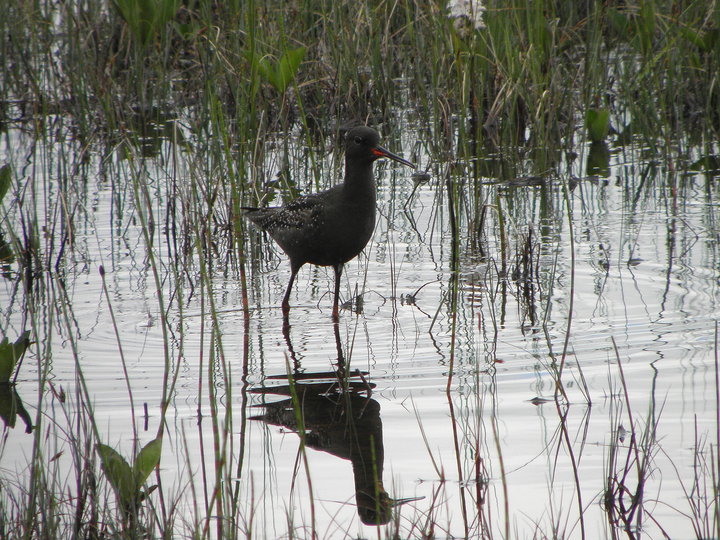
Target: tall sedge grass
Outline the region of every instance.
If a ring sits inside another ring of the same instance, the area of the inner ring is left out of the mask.
[[[179,113],[185,106],[205,124],[213,96],[219,98],[241,141],[266,129],[285,131],[297,123],[306,129],[355,119],[377,123],[396,123],[390,107],[401,99],[399,78],[405,78],[418,113],[434,122],[438,136],[457,131],[457,151],[470,152],[465,140],[478,147],[527,141],[538,147],[573,147],[575,126],[591,107],[611,111],[614,129],[657,141],[657,133],[669,135],[685,128],[695,133],[712,133],[717,129],[718,91],[714,74],[718,72],[717,12],[704,2],[691,2],[672,12],[670,3],[652,2],[618,8],[590,2],[577,9],[561,3],[488,5],[484,28],[457,26],[442,3],[298,3],[294,9],[254,2],[179,6],[175,2],[157,17],[134,18],[127,14],[140,3],[120,1],[112,4],[10,4],[3,24],[6,31],[3,72],[5,102],[20,101],[38,112],[71,111],[86,138],[99,129],[116,130],[133,112],[143,114],[158,108]],[[285,62],[291,53],[302,63]]]

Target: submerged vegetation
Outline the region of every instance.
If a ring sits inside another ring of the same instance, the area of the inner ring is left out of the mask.
[[[638,214],[655,187],[665,195],[658,204],[667,215],[668,266],[693,247],[678,244],[679,209],[698,192],[682,180],[688,170],[704,173],[706,199],[716,198],[720,161],[720,11],[714,1],[567,2],[317,1],[120,0],[65,2],[8,0],[0,22],[0,274],[5,282],[0,309],[0,413],[5,425],[1,456],[19,415],[33,439],[25,471],[0,468],[0,538],[272,537],[257,515],[263,495],[243,470],[248,413],[250,305],[268,297],[247,275],[269,265],[262,238],[243,228],[239,207],[277,202],[325,186],[339,158],[334,140],[350,124],[378,125],[392,146],[405,145],[405,155],[425,168],[408,200],[430,179],[435,219],[451,253],[436,272],[447,281],[427,317],[430,333],[443,321],[450,345],[442,351],[457,463],[442,465],[427,447],[441,487],[452,469],[463,488],[460,519],[465,537],[520,538],[510,514],[503,458],[492,475],[483,456],[500,448],[495,383],[477,383],[504,362],[496,354],[498,329],[508,323],[509,297],[515,298],[519,331],[548,337],[554,297],[575,287],[575,234],[569,225],[569,261],[560,264],[556,243],[563,225],[574,223],[571,194],[581,180],[608,181],[612,154],[627,154],[628,170],[618,179],[628,194],[624,213]],[[577,489],[559,504],[552,493],[544,521],[534,523],[536,538],[594,538],[583,519],[591,503],[603,506],[609,537],[640,538],[647,521],[664,530],[653,514],[646,487],[664,450],[656,434],[663,407],[637,412],[624,374],[625,354],[613,341],[609,370],[612,433],[604,455],[604,493],[592,502],[582,499],[578,472],[585,443],[581,427],[567,425],[571,402],[592,402],[579,361],[571,369],[573,296],[568,292],[567,321],[559,342],[540,363],[554,382],[550,394],[560,423],[548,447],[551,478],[561,458],[575,474]],[[378,538],[449,537],[451,526],[434,515],[445,503],[439,486],[429,512],[402,522],[396,515],[402,501],[390,498],[384,485],[379,406],[354,398],[372,390],[365,373],[346,372],[330,394],[313,395],[314,402],[340,404],[349,419],[368,403],[379,409],[351,457],[363,522],[378,526]],[[160,327],[162,359],[150,374],[162,382],[162,393],[152,405],[157,433],[138,433],[132,378],[123,352],[131,340],[116,321],[122,253],[138,251],[146,289],[138,312],[148,312],[147,325]],[[94,416],[94,391],[86,384],[82,350],[83,318],[101,317],[72,301],[85,282],[95,282],[112,337],[105,343],[130,403],[132,435],[118,447]],[[699,538],[720,537],[718,437],[696,427],[692,476],[675,469],[690,509],[677,509]],[[203,463],[197,477],[180,486],[168,485],[159,471],[168,465],[195,474],[184,430],[171,430],[179,375],[186,361],[199,366],[197,419]],[[305,448],[323,448],[301,414],[302,381],[290,376],[279,412],[268,407],[262,419],[298,433],[301,449],[297,463],[312,499],[313,485]],[[599,276],[620,259],[628,268],[638,261],[632,246],[617,254],[588,220],[582,232],[599,236],[591,254]],[[218,300],[221,276],[235,280],[244,327],[224,328]],[[315,528],[315,506],[309,518],[285,507],[287,529],[278,536],[315,538],[338,535]],[[242,368],[231,368],[226,332],[243,333]],[[73,361],[72,391],[55,382],[56,356]],[[392,300],[412,304],[433,286],[430,281],[403,295],[392,281]],[[99,191],[111,198],[108,224],[95,219]],[[717,223],[708,216],[706,249],[717,257]],[[411,213],[392,200],[390,210],[417,232]],[[497,506],[486,505],[491,475],[499,492]],[[298,373],[290,336],[286,333],[289,372]],[[363,295],[355,292],[347,307],[362,314]],[[538,188],[536,200],[513,195],[529,186]],[[485,346],[475,350],[468,335],[475,327]],[[477,384],[473,398],[456,390],[470,381]],[[203,320],[195,337],[185,324],[192,317]],[[342,366],[344,345],[336,328],[337,361]],[[27,393],[19,396],[14,379],[25,381]],[[326,409],[312,419],[324,426]],[[483,294],[482,303],[461,299]],[[355,451],[364,456],[361,472]]]

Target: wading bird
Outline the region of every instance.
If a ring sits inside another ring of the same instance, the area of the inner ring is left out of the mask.
[[[373,162],[380,158],[388,158],[413,168],[415,165],[379,146],[379,134],[369,127],[354,127],[345,134],[345,171],[344,182],[328,190],[300,197],[281,207],[257,208],[243,208],[245,217],[270,235],[289,257],[291,269],[290,279],[282,303],[283,316],[287,317],[289,310],[289,298],[295,278],[300,268],[306,263],[333,268],[335,276],[334,300],[332,313],[334,320],[339,317],[338,298],[343,265],[361,252],[367,244],[374,230],[376,210],[376,188],[373,176]]]

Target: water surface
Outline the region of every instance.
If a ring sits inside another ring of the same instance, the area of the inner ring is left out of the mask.
[[[25,305],[16,262],[0,288],[4,332],[11,337],[32,325],[35,344],[23,363],[16,389],[33,419],[38,413],[38,371],[46,369],[53,388],[65,392],[65,403],[46,389],[39,412],[62,460],[70,467],[69,437],[87,411],[78,405],[81,372],[102,440],[129,456],[132,452],[134,423],[141,446],[153,438],[159,427],[166,361],[178,378],[170,400],[161,465],[163,490],[187,509],[188,522],[202,521],[214,473],[213,444],[226,444],[242,515],[257,537],[309,536],[313,527],[322,538],[375,536],[374,525],[361,522],[357,502],[357,456],[370,451],[382,465],[382,484],[391,498],[418,498],[394,509],[401,536],[417,537],[434,522],[436,537],[499,536],[508,528],[517,538],[558,529],[564,537],[608,537],[612,513],[604,496],[609,479],[625,483],[625,505],[638,485],[638,466],[646,460],[643,506],[630,521],[655,538],[662,527],[671,538],[686,537],[692,526],[690,494],[700,458],[709,464],[709,444],[717,444],[717,369],[718,269],[717,184],[711,176],[688,170],[689,158],[671,170],[640,144],[611,150],[607,176],[587,175],[587,151],[537,182],[477,175],[488,155],[472,163],[437,162],[426,151],[422,133],[407,125],[402,140],[386,139],[386,147],[427,167],[431,180],[415,186],[408,170],[389,162],[377,165],[379,219],[373,239],[361,256],[346,265],[341,291],[347,305],[336,328],[331,319],[332,270],[305,266],[291,296],[290,329],[284,328],[280,307],[290,268],[278,247],[248,226],[238,241],[221,210],[202,220],[202,195],[228,180],[216,171],[198,169],[193,152],[163,139],[158,154],[134,163],[114,151],[92,150],[89,159],[71,154],[62,142],[33,145],[17,132],[3,141],[1,159],[14,163],[22,208],[6,201],[7,222],[17,232],[24,216],[33,216],[44,232],[41,249],[50,269],[36,274],[32,311]],[[305,141],[298,137],[290,172],[301,192],[326,186],[340,171],[340,154],[319,152],[314,166],[301,159]],[[25,476],[33,439],[17,427],[4,433],[2,468],[5,478]],[[288,399],[287,371],[298,377],[308,410],[304,455],[292,414],[274,404]],[[360,371],[351,397],[331,385],[340,354],[347,369]],[[454,182],[459,233],[455,263],[446,179]],[[273,178],[281,158],[270,140],[263,178]],[[238,245],[244,251],[249,311],[244,311]],[[365,509],[364,519],[389,520],[387,509]],[[227,439],[212,432],[212,415],[225,423]],[[518,263],[529,233],[531,264]],[[342,420],[352,417],[356,432],[344,434]],[[534,273],[524,281],[517,278],[530,267]]]

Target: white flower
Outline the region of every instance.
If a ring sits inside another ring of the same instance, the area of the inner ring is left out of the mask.
[[[470,26],[476,30],[485,28],[483,17],[486,8],[482,4],[481,0],[449,0],[448,4],[449,12],[449,18],[454,19],[454,25],[460,32]]]

